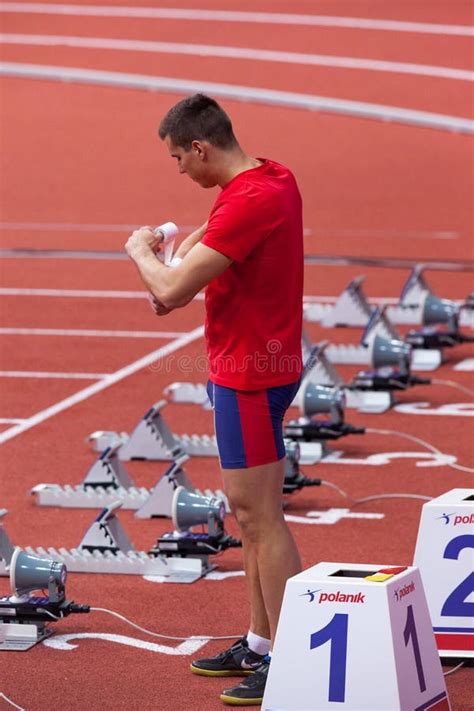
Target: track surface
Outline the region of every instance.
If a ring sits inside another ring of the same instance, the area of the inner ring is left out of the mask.
[[[86,291],[140,292],[142,287],[132,266],[124,260],[2,259],[1,287],[19,290],[2,296],[1,329],[26,329],[24,334],[2,332],[0,437],[38,413],[38,423],[3,443],[0,506],[9,510],[5,528],[16,545],[75,547],[93,518],[93,511],[39,509],[27,492],[38,482],[79,483],[95,458],[83,439],[96,429],[130,430],[167,384],[177,380],[204,381],[207,374],[195,370],[204,352],[201,338],[49,418],[44,413],[50,407],[201,326],[204,306],[200,300],[162,319],[154,319],[144,297],[86,295]],[[179,175],[155,135],[160,117],[181,95],[6,77],[1,79],[2,117],[1,247],[13,249],[121,250],[132,225],[176,220],[186,232],[203,222],[215,197]],[[227,100],[223,102],[248,153],[286,162],[296,173],[304,198],[307,254],[472,260],[472,136],[394,123]],[[64,651],[40,645],[26,655],[2,655],[0,690],[28,711],[129,708],[205,711],[222,708],[217,696],[226,683],[188,675],[189,654],[163,653],[162,643],[102,614],[95,613],[56,624],[56,635],[91,633],[72,650]],[[7,44],[1,48],[4,62],[82,68],[236,84],[401,107],[472,119],[472,82],[397,73],[146,52]],[[125,39],[226,46],[390,61],[471,70],[472,37],[422,32],[220,21],[102,17],[4,12],[1,17],[3,34]],[[243,577],[169,586],[130,576],[69,575],[68,594],[76,600],[117,610],[150,629],[177,636],[238,634],[247,628]],[[385,514],[383,519],[343,519],[331,527],[291,523],[306,568],[319,560],[411,564],[422,502],[382,500],[358,507],[357,512]],[[420,467],[416,455],[379,466],[322,464],[305,473],[332,481],[356,497],[396,491],[436,496],[452,488],[469,486],[469,475],[443,466]],[[205,9],[312,14],[463,26],[473,25],[468,2],[364,2],[303,2],[209,2]],[[472,440],[467,433],[467,417],[407,414],[394,410],[382,416],[364,416],[351,410],[347,420],[356,424],[402,431],[425,439],[472,467]],[[306,294],[335,296],[361,269],[344,266],[306,266]],[[341,442],[346,457],[364,459],[375,452],[423,452],[421,448],[400,438],[372,434]],[[307,512],[346,506],[330,487],[304,490],[291,499],[288,513],[307,520]],[[194,407],[169,405],[165,415],[174,432],[211,433],[212,415]],[[159,534],[172,528],[167,520],[137,521],[126,511],[120,518],[137,549],[147,550]],[[402,403],[429,402],[432,408],[469,401],[469,396],[441,384],[403,393]],[[366,269],[369,296],[396,297],[408,274],[400,269]],[[436,294],[461,300],[473,287],[470,273],[430,272],[426,275]],[[464,668],[446,679],[453,711],[469,711],[471,671]],[[220,488],[217,460],[193,459],[186,470],[196,487]],[[470,372],[453,370],[456,363],[474,355],[467,345],[449,353],[449,361],[433,376],[473,388]],[[164,463],[132,463],[126,466],[138,484],[151,486],[165,469]],[[357,342],[359,330],[327,331],[313,325],[308,329],[314,340],[330,337],[333,342]],[[241,571],[241,553],[230,550],[219,559],[219,571]],[[53,290],[56,295],[24,295],[26,289]],[[98,634],[122,635],[124,641],[93,638]],[[31,329],[55,329],[52,335],[33,333]],[[218,650],[218,642],[203,647],[207,654]],[[0,579],[0,594],[8,591],[7,579]],[[105,332],[128,331],[118,338]],[[61,290],[79,290],[73,298]],[[229,516],[228,530],[237,532]],[[0,708],[12,708],[0,699]]]

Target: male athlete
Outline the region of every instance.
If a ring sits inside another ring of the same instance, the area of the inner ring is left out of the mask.
[[[229,649],[214,657],[197,660],[191,663],[191,671],[204,676],[246,676],[240,684],[223,692],[220,700],[232,705],[252,705],[261,704],[286,580],[301,570],[299,554],[283,516],[282,505],[285,453],[282,432],[282,420],[296,393],[301,372],[301,352],[303,264],[302,205],[295,179],[288,169],[272,160],[251,158],[238,146],[229,117],[214,100],[200,93],[180,101],[163,118],[158,133],[182,172],[204,188],[221,187],[206,223],[183,241],[175,255],[183,259],[177,268],[168,268],[156,258],[161,238],[145,227],[133,232],[125,247],[152,296],[155,313],[161,316],[186,305],[206,286],[206,338],[210,369],[208,392],[214,411],[216,435],[225,491],[240,529],[250,602],[250,631]]]

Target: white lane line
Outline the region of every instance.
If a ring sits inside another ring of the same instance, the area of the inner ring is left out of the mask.
[[[147,298],[147,293],[138,291],[134,292],[124,291],[73,290],[51,289],[0,288],[0,296],[47,297],[52,297],[61,298],[65,297],[86,298],[111,298],[122,299]],[[335,303],[340,295],[303,295],[303,303],[322,303],[326,304]],[[369,302],[375,304],[384,304],[395,305],[399,303],[399,297],[378,296],[376,297],[368,297]],[[202,292],[195,295],[194,300],[199,301],[203,301],[206,296]],[[173,332],[163,332],[166,334],[173,336]],[[461,304],[463,300],[455,300],[455,302]]]
[[[304,235],[312,235],[324,238],[331,237],[349,238],[354,237],[391,238],[420,239],[434,239],[455,240],[461,237],[463,233],[453,230],[429,230],[397,229],[391,228],[379,229],[366,227],[364,228],[348,228],[318,229],[304,228]],[[0,231],[42,231],[46,232],[55,231],[61,232],[65,231],[80,232],[120,232],[136,229],[138,222],[133,225],[70,223],[0,222]],[[179,231],[184,234],[194,231],[199,225],[178,225]]]
[[[33,371],[0,371],[0,378],[22,378],[45,379],[75,379],[98,380],[105,378],[109,374],[105,373],[101,374],[93,373],[79,373],[57,372]]]
[[[97,290],[48,289],[34,288],[30,289],[24,288],[11,288],[5,287],[0,289],[0,296],[52,297],[91,298],[102,298],[141,299],[148,298],[148,292],[138,291]]]
[[[201,326],[185,334],[163,347],[153,351],[147,355],[108,375],[100,381],[91,385],[69,397],[39,412],[15,426],[0,434],[0,444],[5,442],[34,427],[59,413],[64,411],[96,394],[142,369],[200,338],[204,332],[204,328]]]
[[[49,336],[74,337],[95,337],[106,338],[110,337],[129,338],[152,338],[168,339],[177,338],[183,335],[183,332],[161,331],[131,331],[109,330],[71,329],[26,328],[12,328],[6,327],[0,329],[0,334],[8,335]]]
[[[25,222],[0,222],[0,230],[29,231],[51,231],[96,232],[122,232],[130,230],[133,231],[141,224],[138,220],[135,224],[115,224],[73,223],[47,223]],[[198,225],[178,225],[179,231],[183,233],[191,232],[197,229]]]
[[[6,62],[0,65],[0,75],[14,77],[83,83],[95,85],[188,94],[198,92],[208,93],[216,97],[261,104],[335,113],[353,117],[390,121],[421,127],[474,134],[474,121],[466,118],[371,103],[343,100],[335,98],[266,89],[262,88],[154,76],[76,68]]]
[[[326,55],[321,55],[225,46],[117,39],[69,36],[10,34],[0,34],[0,43],[19,45],[53,46],[161,53],[209,57],[214,57],[304,65],[408,74],[467,81],[474,81],[474,72],[466,70],[447,67],[386,61],[373,59]]]
[[[139,291],[119,291],[97,290],[80,290],[29,288],[0,287],[0,296],[45,297],[52,297],[61,298],[65,297],[84,298],[110,298],[125,299],[148,298],[148,293]],[[338,296],[328,296],[306,295],[302,298],[306,302],[317,302],[328,303],[337,301]],[[393,297],[377,297],[374,301],[382,301],[385,303],[398,303],[398,299]],[[204,300],[204,293],[199,293],[193,298],[196,300]]]
[[[466,36],[474,36],[474,28],[468,25],[449,25],[437,23],[424,23],[352,17],[300,14],[232,11],[221,10],[136,7],[127,7],[62,4],[5,2],[0,4],[0,10],[4,12],[85,16],[141,18],[158,19],[177,19],[185,21],[204,21],[235,22],[332,27],[449,35]]]
[[[25,421],[24,419],[12,418],[0,418],[0,424],[20,424],[24,422]]]
[[[133,299],[148,299],[149,292],[133,291],[101,290],[78,290],[56,289],[28,288],[20,288],[0,287],[0,296],[44,297],[63,298],[104,298]],[[204,293],[197,293],[192,300],[204,301]],[[173,334],[178,332],[163,332]]]

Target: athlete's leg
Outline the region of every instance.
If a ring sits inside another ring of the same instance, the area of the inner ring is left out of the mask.
[[[282,507],[282,490],[284,475],[284,459],[272,463],[243,469],[222,469],[226,494],[229,498],[230,506],[237,520],[241,532],[251,599],[251,631],[266,637],[269,629],[272,642],[274,641],[286,580],[301,571],[301,562],[294,540],[284,519]]]
[[[258,563],[256,554],[251,546],[243,545],[243,553],[244,567],[249,594],[250,610],[250,622],[249,629],[254,633],[266,639],[271,639],[270,627],[260,582],[258,571]]]

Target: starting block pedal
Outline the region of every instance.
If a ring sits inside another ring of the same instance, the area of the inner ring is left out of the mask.
[[[91,434],[88,439],[92,444],[94,450],[101,451],[100,447],[114,446],[121,441],[122,445],[118,451],[118,456],[121,461],[142,460],[171,461],[182,454],[187,454],[191,456],[217,456],[217,444],[214,436],[201,435],[174,435],[169,429],[160,410],[166,405],[166,400],[161,400],[153,405],[146,413],[135,429],[129,436],[112,432],[97,431]]]
[[[27,547],[23,549],[27,554],[63,563],[69,572],[111,574],[122,574],[148,576],[164,576],[164,582],[192,583],[217,567],[208,563],[208,555],[199,555],[195,557],[178,557],[159,555],[151,555],[145,552],[135,550],[116,514],[121,505],[120,501],[104,508],[87,531],[78,548],[69,549],[61,548],[37,548]],[[10,543],[4,528],[0,525],[0,556]],[[0,562],[0,575],[9,575],[9,560],[2,558]]]
[[[450,711],[450,706],[418,568],[322,562],[287,581],[262,707],[263,711],[307,711],[339,708],[351,711]],[[291,684],[288,684],[288,669],[291,669]]]
[[[414,558],[415,565],[420,569],[424,584],[434,632],[440,657],[449,657],[474,658],[474,604],[472,600],[474,593],[473,553],[474,543],[474,489],[453,489],[424,504],[421,517]]]

